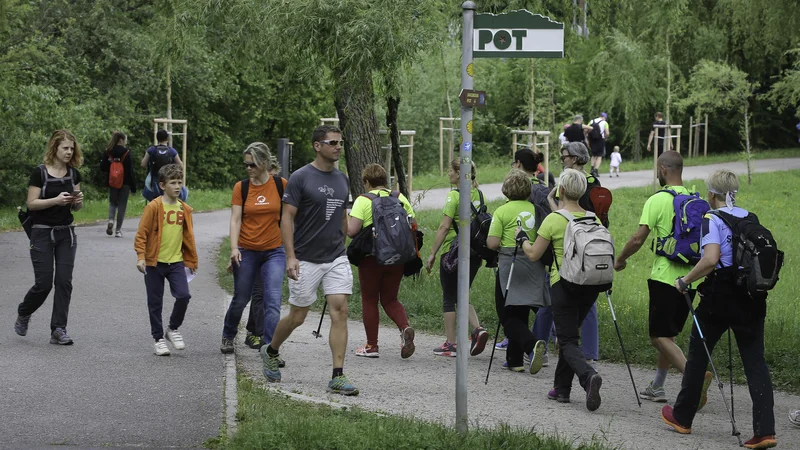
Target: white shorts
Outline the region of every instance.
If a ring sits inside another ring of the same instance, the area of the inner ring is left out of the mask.
[[[321,282],[324,295],[352,294],[353,278],[349,261],[346,255],[342,255],[332,262],[320,264],[303,261],[299,261],[299,276],[297,281],[289,279],[289,304],[300,307],[310,307],[317,299],[317,292]]]

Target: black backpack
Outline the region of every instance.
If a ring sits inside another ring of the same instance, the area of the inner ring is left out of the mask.
[[[173,162],[174,158],[171,154],[169,146],[162,144],[153,147],[156,151],[150,154],[149,165],[149,170],[151,174],[151,182],[154,186],[149,188],[154,192],[161,192],[158,188],[158,171],[164,166]]]
[[[375,257],[378,264],[383,265],[393,265],[404,264],[416,258],[417,254],[415,235],[412,231],[408,214],[399,199],[399,192],[393,190],[387,197],[369,193],[362,195],[372,201],[372,216],[373,220],[372,233],[372,247],[371,254]]]
[[[492,215],[488,213],[483,194],[480,190],[478,190],[479,198],[479,205],[477,209],[471,201],[470,205],[472,212],[472,217],[470,223],[470,247],[471,253],[479,256],[485,261],[488,268],[497,267],[498,261],[498,252],[488,248],[486,244],[490,225],[492,219]],[[453,226],[456,232],[460,231],[457,223],[453,220]]]
[[[736,285],[746,290],[752,296],[763,296],[768,291],[774,288],[779,278],[779,272],[783,263],[784,253],[778,249],[770,231],[761,225],[756,215],[752,213],[741,219],[725,212],[717,210],[709,213],[721,218],[732,231],[733,265],[739,268],[736,277]]]
[[[600,125],[601,121],[600,122],[596,121],[591,121],[590,125],[592,129],[588,134],[589,140],[595,141],[603,139],[603,132]]]
[[[277,175],[272,175],[273,179],[276,185],[277,190],[280,201],[280,208],[278,224],[280,225],[282,216],[283,206],[282,197],[283,199],[284,187],[281,178]],[[246,178],[241,181],[242,210],[242,219],[245,215],[245,205],[249,190],[250,179]]]

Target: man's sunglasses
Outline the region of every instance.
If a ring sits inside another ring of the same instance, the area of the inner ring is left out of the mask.
[[[330,146],[336,146],[340,144],[344,144],[344,140],[342,139],[338,140],[323,140],[317,141],[326,144]]]
[[[253,169],[258,167],[256,163],[251,163],[245,162],[243,163],[246,169],[249,168]]]

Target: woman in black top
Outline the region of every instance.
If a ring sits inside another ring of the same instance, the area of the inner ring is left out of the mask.
[[[122,165],[124,173],[121,186],[116,188],[111,185],[111,172],[107,181],[109,188],[109,204],[108,225],[105,233],[110,236],[113,234],[116,215],[116,228],[115,237],[122,238],[121,230],[126,210],[129,194],[136,192],[136,184],[132,162],[132,156],[128,148],[126,148],[127,138],[125,134],[116,130],[113,134],[101,161],[101,171],[106,172],[110,172],[112,162],[119,161]]]
[[[67,130],[54,131],[48,143],[43,164],[33,169],[29,181],[27,204],[33,223],[30,239],[30,253],[34,269],[35,283],[19,306],[15,328],[16,334],[26,336],[31,316],[45,301],[55,283],[54,301],[50,327],[51,331],[50,344],[69,345],[74,341],[66,334],[67,318],[72,289],[72,275],[77,245],[74,229],[72,212],[81,209],[83,196],[80,190],[80,174],[77,169],[82,165],[83,159],[79,146],[74,136]]]

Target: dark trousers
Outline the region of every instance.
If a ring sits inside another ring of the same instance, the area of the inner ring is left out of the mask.
[[[579,329],[582,323],[596,301],[597,291],[586,291],[579,288],[566,287],[560,280],[551,287],[552,308],[557,336],[559,343],[559,358],[555,373],[554,386],[559,395],[569,396],[574,376],[577,375],[581,386],[585,387],[588,378],[597,372],[586,362],[586,358],[579,345]]]
[[[27,316],[33,314],[45,301],[54,285],[55,289],[53,307],[50,326],[52,331],[58,328],[66,328],[72,289],[72,276],[77,247],[77,239],[72,228],[50,229],[35,228],[31,229],[30,250],[31,259],[34,271],[35,283],[29,290],[18,307],[18,315]]]
[[[506,357],[509,367],[519,367],[523,366],[523,354],[532,352],[536,341],[535,337],[529,327],[529,314],[532,309],[536,313],[538,308],[527,305],[505,305],[504,299],[505,287],[500,284],[499,273],[496,273],[495,296],[496,309],[500,322],[503,326],[505,336],[508,338],[508,345],[506,353]]]
[[[130,186],[124,185],[120,189],[113,188],[109,188],[109,211],[108,218],[109,222],[113,222],[116,215],[116,229],[117,231],[121,230],[125,215],[130,191]]]
[[[773,388],[768,368],[764,356],[764,328],[765,320],[763,316],[744,323],[737,321],[723,315],[717,315],[706,312],[702,302],[697,309],[697,317],[708,346],[709,352],[713,352],[715,346],[723,334],[730,328],[734,334],[741,358],[752,402],[753,429],[755,436],[774,435],[775,429]],[[691,427],[699,404],[704,376],[709,364],[708,358],[697,330],[693,323],[686,366],[682,381],[681,389],[674,406],[674,417],[682,425]]]
[[[261,277],[256,277],[255,280],[252,291],[251,300],[246,330],[251,334],[262,337],[264,328],[264,317],[265,313],[264,308],[264,302],[263,283]],[[236,294],[234,291],[234,297]]]
[[[182,325],[191,296],[189,292],[183,261],[169,264],[165,263],[159,263],[155,266],[146,266],[145,283],[147,294],[147,300],[152,337],[157,341],[164,337],[162,315],[164,288],[164,280],[168,281],[171,293],[175,300],[169,322],[169,329],[176,330]]]

